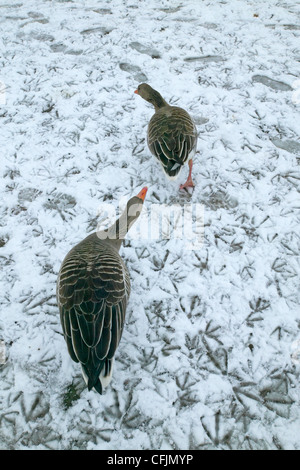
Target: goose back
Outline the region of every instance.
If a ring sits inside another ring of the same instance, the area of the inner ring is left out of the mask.
[[[196,150],[197,138],[197,132],[196,127],[190,115],[183,108],[172,106],[167,106],[158,109],[149,122],[147,135],[148,145],[151,152],[161,163],[166,174],[171,178],[175,178],[180,172],[182,167],[194,154]]]
[[[57,299],[60,312],[60,317],[64,335],[71,358],[76,362],[80,362],[89,389],[94,388],[102,394],[102,386],[100,374],[105,377],[110,374],[114,355],[121,338],[124,325],[126,308],[130,293],[130,281],[127,269],[117,250],[108,241],[99,239],[95,232],[71,249],[63,261],[58,277],[57,288]]]

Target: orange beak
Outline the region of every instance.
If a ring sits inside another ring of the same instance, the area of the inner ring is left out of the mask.
[[[137,88],[134,92],[135,94],[139,94]]]
[[[148,187],[144,187],[138,194],[136,197],[143,200],[143,202],[146,196],[147,190],[148,192]]]

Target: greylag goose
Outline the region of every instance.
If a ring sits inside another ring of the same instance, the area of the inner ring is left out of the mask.
[[[59,308],[62,327],[69,353],[73,361],[81,363],[82,373],[89,390],[93,389],[102,394],[103,388],[109,384],[112,374],[114,356],[122,335],[126,309],[130,293],[130,281],[128,271],[119,253],[122,242],[130,227],[140,215],[147,190],[146,186],[134,197],[129,200],[125,209],[120,218],[108,229],[93,233],[72,248],[66,256],[61,266],[57,281],[57,301]]]
[[[139,95],[154,106],[155,112],[150,121],[148,127],[147,138],[150,151],[161,163],[164,171],[169,178],[173,180],[177,178],[184,164],[188,161],[189,169],[189,174],[186,182],[180,186],[180,189],[194,187],[192,176],[193,157],[196,151],[197,137],[197,129],[190,115],[183,109],[179,107],[169,105],[155,89],[144,83],[139,85],[135,93]]]

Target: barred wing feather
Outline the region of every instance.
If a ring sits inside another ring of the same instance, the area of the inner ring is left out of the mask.
[[[175,107],[163,108],[155,113],[151,119],[148,128],[148,145],[152,153],[161,163],[168,176],[173,177],[179,173],[183,164],[192,156],[193,152],[196,148],[197,136],[197,131],[192,119],[188,113],[181,108]]]
[[[76,362],[81,363],[85,377],[87,377],[89,389],[94,388],[101,393],[102,389],[100,373],[109,374],[111,367],[111,363],[121,338],[124,325],[126,308],[130,292],[130,283],[127,268],[117,251],[108,247],[99,254],[98,250],[94,252],[78,245],[75,249],[71,250],[63,262],[59,275],[57,293],[62,328],[71,358]]]

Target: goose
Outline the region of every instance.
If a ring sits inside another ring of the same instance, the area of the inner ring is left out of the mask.
[[[183,109],[179,107],[169,105],[158,92],[146,83],[141,83],[134,92],[153,105],[155,109],[155,113],[152,117],[148,125],[147,138],[148,145],[151,152],[160,162],[165,173],[169,179],[174,180],[177,178],[184,164],[188,161],[189,169],[189,174],[186,182],[180,186],[180,190],[195,186],[192,179],[193,157],[196,151],[197,139],[197,129],[190,115]]]
[[[110,228],[91,234],[71,249],[63,260],[57,279],[57,300],[63,333],[71,359],[81,365],[83,376],[89,390],[93,389],[101,395],[111,380],[113,368],[114,356],[122,335],[126,310],[131,290],[129,274],[125,264],[120,255],[119,250],[130,227],[139,218],[147,191],[145,186],[139,193],[128,201],[125,209],[121,216]]]

